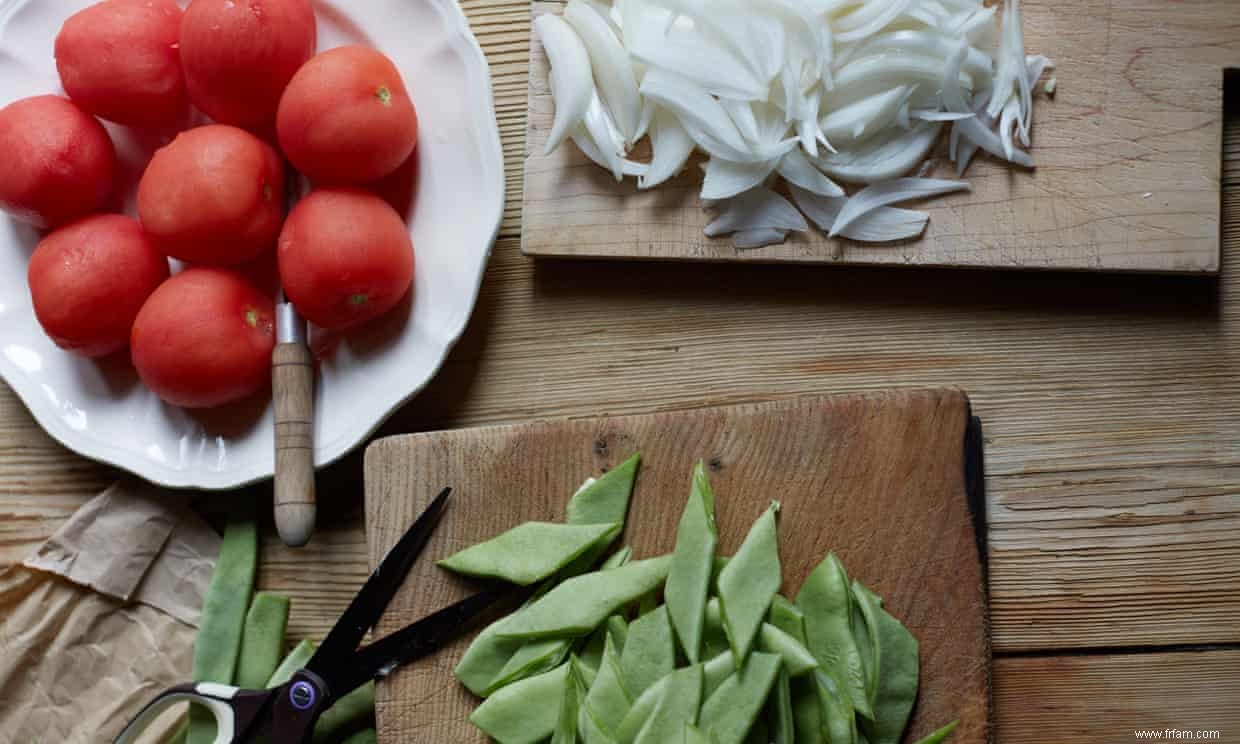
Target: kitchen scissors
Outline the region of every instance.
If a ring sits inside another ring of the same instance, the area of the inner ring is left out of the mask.
[[[213,744],[238,744],[264,735],[272,744],[302,744],[310,741],[317,717],[337,700],[368,681],[384,677],[400,665],[430,655],[459,634],[471,621],[514,591],[510,588],[490,588],[434,613],[368,645],[358,648],[365,634],[374,627],[428,541],[446,507],[451,489],[446,487],[423,512],[379,564],[307,664],[282,686],[265,690],[246,690],[223,684],[205,682],[175,686],[155,698],[123,729],[113,744],[132,744],[147,726],[172,705],[182,701],[197,702],[211,711],[217,722],[217,734]]]

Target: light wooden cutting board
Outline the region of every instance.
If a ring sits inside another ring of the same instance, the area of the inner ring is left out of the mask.
[[[547,59],[536,37],[531,42],[527,134],[525,149],[522,250],[530,256],[680,260],[794,262],[1203,273],[1219,270],[1222,85],[1225,66],[1240,67],[1240,3],[1235,0],[1022,0],[1027,52],[1044,54],[1055,60],[1058,88],[1053,101],[1040,96],[1035,104],[1033,156],[1039,167],[1033,172],[1017,172],[979,155],[966,174],[973,192],[935,199],[916,206],[932,215],[924,239],[896,245],[869,245],[828,239],[819,231],[793,236],[783,245],[740,251],[726,239],[706,239],[701,232],[708,219],[698,203],[701,171],[693,164],[680,177],[650,192],[638,192],[631,177],[622,186],[580,154],[570,142],[546,157],[542,153],[555,108],[549,93]],[[560,12],[563,2],[536,0],[532,13]],[[936,174],[954,178],[954,168],[943,166]]]
[[[881,593],[887,606],[920,639],[922,687],[908,742],[957,717],[961,720],[955,744],[988,742],[990,710],[990,646],[982,564],[965,481],[980,483],[977,449],[966,446],[966,435],[979,442],[963,392],[935,390],[837,397],[803,397],[778,402],[610,418],[587,419],[407,435],[379,440],[366,451],[366,519],[371,565],[377,562],[442,486],[454,487],[454,499],[435,536],[386,614],[378,632],[387,633],[473,591],[476,587],[435,567],[434,560],[528,520],[561,520],[567,499],[585,477],[601,473],[637,451],[644,456],[622,542],[632,545],[638,558],[671,551],[693,463],[704,458],[715,490],[721,553],[732,554],[750,526],[773,498],[782,502],[779,527],[785,593],[792,594],[827,551],[836,550],[851,574]],[[455,682],[451,672],[466,644],[465,638],[431,658],[399,670],[379,686],[377,710],[380,740],[389,743],[470,744],[486,740],[466,721],[477,700]],[[966,480],[966,451],[975,466]]]

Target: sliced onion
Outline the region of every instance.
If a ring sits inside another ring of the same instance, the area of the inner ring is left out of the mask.
[[[866,97],[898,86],[911,84],[933,90],[940,86],[946,69],[945,60],[921,55],[901,54],[871,56],[855,60],[837,70],[835,78],[836,88],[827,95],[824,103],[831,109],[847,105]],[[973,79],[957,67],[957,86],[972,89]]]
[[[910,112],[911,118],[927,121],[949,122],[972,117],[976,115],[972,113],[951,112],[934,110],[918,109]]]
[[[714,205],[720,212],[704,231],[708,237],[715,237],[733,232],[766,229],[807,232],[809,228],[804,218],[791,203],[770,189],[761,186]]]
[[[564,17],[582,39],[589,55],[594,76],[601,96],[614,118],[625,141],[631,143],[639,124],[641,105],[637,83],[632,66],[627,53],[605,19],[591,6],[580,0],[569,0],[564,12]]]
[[[646,175],[639,177],[639,189],[653,188],[674,176],[684,167],[694,149],[694,142],[675,117],[665,112],[660,111],[655,114],[651,127],[652,157]]]
[[[708,41],[698,32],[674,31],[666,37],[643,37],[641,43],[629,47],[632,57],[650,66],[665,69],[696,83],[712,95],[740,100],[757,100],[765,97],[767,85],[750,70],[741,59],[719,45]]]
[[[704,177],[700,197],[705,200],[719,200],[728,199],[762,184],[775,168],[776,161],[768,161],[753,163],[735,163],[711,156],[703,165]]]
[[[829,231],[829,236],[834,237],[860,217],[877,208],[899,202],[939,195],[956,191],[969,190],[969,183],[962,181],[919,178],[901,178],[867,187],[850,197],[837,216]]]
[[[820,104],[820,95],[818,91],[813,91],[806,95],[801,113],[796,122],[797,134],[802,148],[811,156],[817,156],[819,140],[829,143],[821,130],[818,119]]]
[[[871,0],[859,9],[835,20],[834,25],[837,31],[835,37],[838,42],[848,42],[863,39],[876,33],[908,11],[914,0]]]
[[[594,92],[594,87],[588,53],[580,38],[566,22],[558,16],[548,13],[535,18],[533,25],[547,55],[550,65],[550,86],[555,106],[555,114],[543,154],[548,154],[558,147],[573,126],[585,116]]]
[[[733,246],[739,249],[753,249],[785,242],[788,231],[774,228],[759,228],[757,229],[737,231],[732,236]]]
[[[719,101],[698,86],[661,69],[651,69],[647,73],[641,87],[641,93],[676,115],[684,127],[701,147],[711,155],[738,162],[751,162],[769,159],[755,156]]]
[[[787,181],[792,184],[819,195],[828,196],[842,196],[845,192],[840,186],[832,181],[814,166],[802,151],[794,148],[781,159],[777,169],[778,173]]]
[[[815,159],[815,164],[828,175],[847,182],[868,184],[877,183],[901,176],[911,171],[925,158],[938,136],[941,125],[933,122],[922,122],[909,131],[893,130],[891,136],[874,138],[855,148]]]
[[[750,102],[727,99],[720,99],[720,103],[745,140],[756,143],[762,141],[759,134],[757,122]]]
[[[979,117],[960,119],[952,125],[961,132],[961,136],[996,156],[1022,166],[1030,168],[1035,167],[1032,158],[1023,150],[1014,150],[1011,159],[1006,157],[1002,143],[997,134],[986,127]],[[963,44],[960,49],[950,60],[943,82],[941,95],[945,110],[968,113],[969,109],[959,85],[956,73],[967,49]]]
[[[896,30],[877,35],[851,47],[839,56],[837,63],[841,66],[851,61],[873,55],[894,53],[918,55],[929,57],[946,58],[955,52],[958,41],[934,31],[920,29],[916,30]],[[990,76],[992,64],[990,57],[978,49],[971,47],[962,67],[972,76]]]
[[[1005,156],[1008,160],[1012,160],[1015,149],[1013,141],[1014,131],[1018,125],[1020,114],[1020,105],[1018,99],[1012,97],[1003,108],[1000,116],[998,132]]]
[[[601,150],[583,124],[578,124],[570,132],[569,136],[583,154],[593,162],[614,174],[613,165]],[[620,175],[616,176],[618,182],[625,175],[641,177],[650,169],[648,165],[625,159],[620,159],[619,165]]]
[[[893,121],[902,104],[908,100],[914,90],[914,86],[905,85],[892,88],[831,111],[821,122],[821,128],[827,139],[839,146],[847,145],[864,140],[890,125]]]

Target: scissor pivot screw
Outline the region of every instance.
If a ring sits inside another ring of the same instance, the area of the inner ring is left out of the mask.
[[[290,700],[295,709],[302,710],[306,710],[313,706],[317,697],[316,691],[312,685],[304,681],[297,681],[290,689]]]

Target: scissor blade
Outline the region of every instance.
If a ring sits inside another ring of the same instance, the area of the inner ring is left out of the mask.
[[[467,629],[473,620],[504,598],[520,593],[522,589],[509,586],[498,586],[467,598],[436,612],[360,649],[342,664],[323,676],[334,697],[342,696],[370,680],[384,677],[401,665],[424,657],[440,649]]]
[[[384,558],[349,605],[306,666],[311,671],[329,681],[336,672],[351,663],[361,641],[367,632],[373,628],[400,587],[418,556],[425,547],[446,506],[451,489],[446,487],[417,519]],[[346,693],[332,686],[332,694],[337,697]]]

